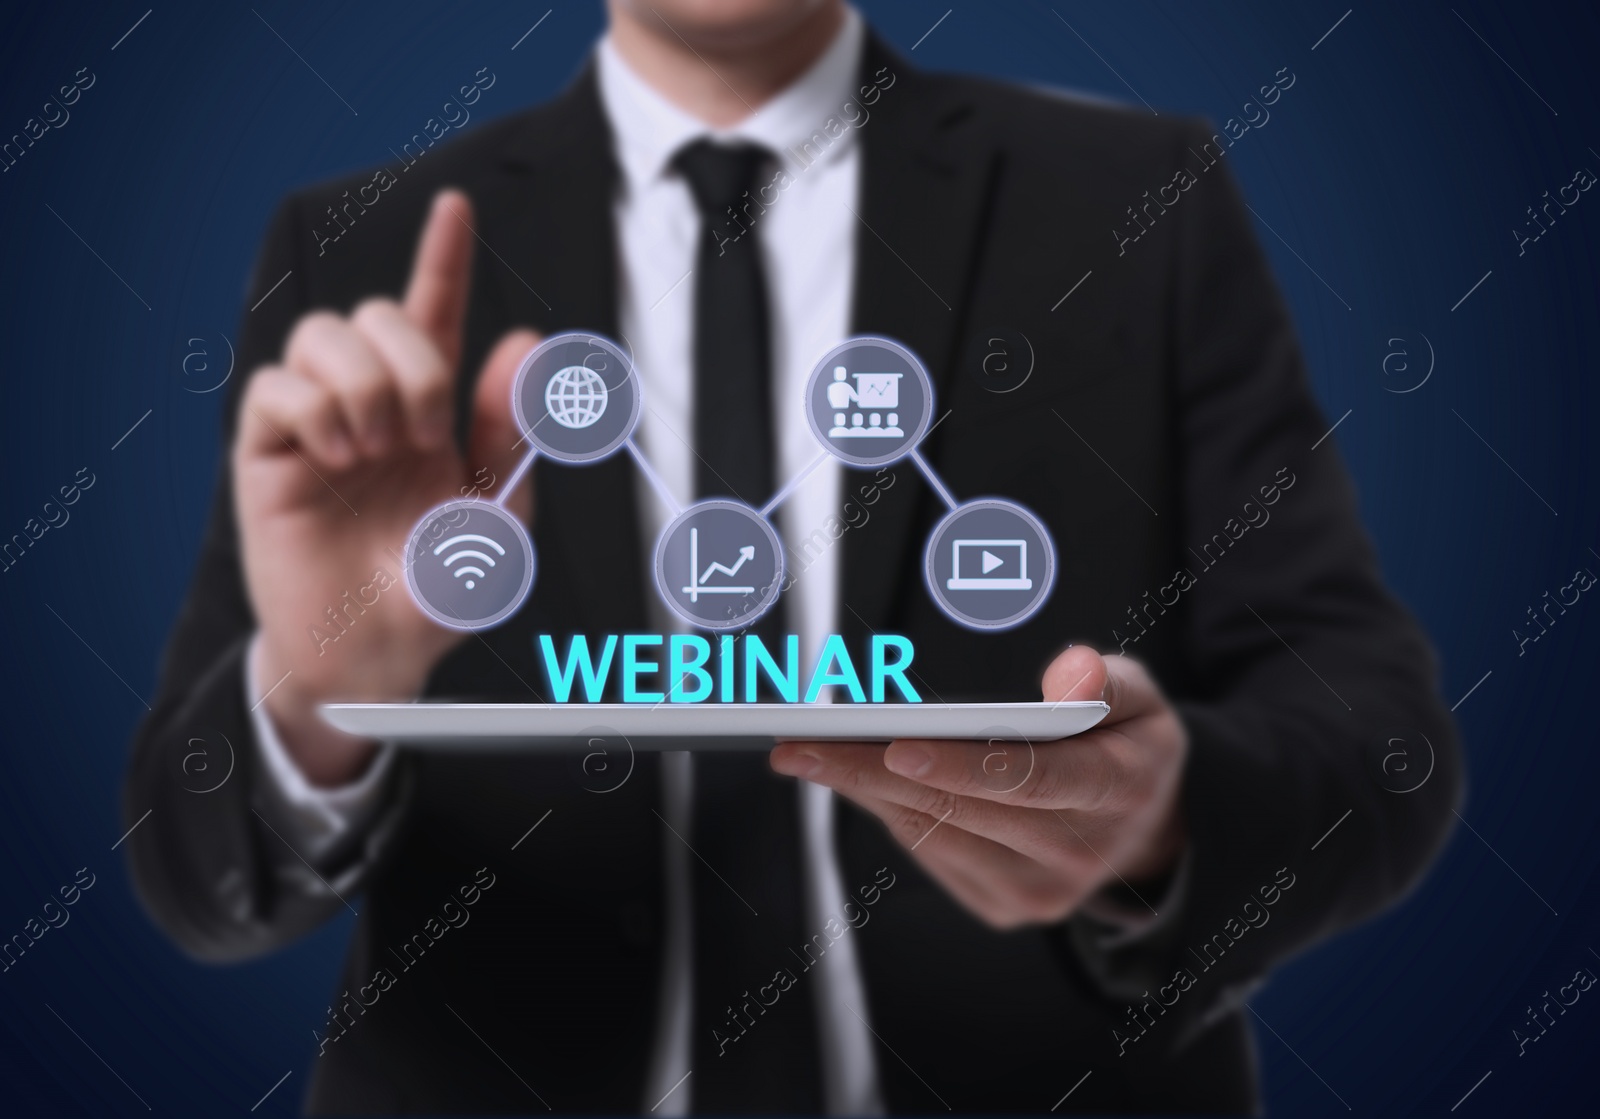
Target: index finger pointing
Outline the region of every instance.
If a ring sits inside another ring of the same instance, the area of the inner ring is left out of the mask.
[[[431,338],[453,373],[458,365],[471,276],[475,234],[473,206],[465,194],[455,190],[444,190],[435,196],[421,234],[403,304],[405,315]]]

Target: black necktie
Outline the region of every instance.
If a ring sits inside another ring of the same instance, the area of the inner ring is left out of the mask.
[[[814,1112],[821,1110],[820,1061],[809,977],[794,952],[807,942],[801,886],[797,792],[792,782],[772,774],[763,751],[696,755],[693,817],[695,977],[692,1059],[694,1111],[703,1113]],[[727,146],[700,139],[678,152],[673,164],[686,180],[703,221],[695,264],[694,325],[696,496],[730,496],[760,509],[774,490],[769,306],[753,218],[760,206],[749,205],[772,154],[754,145]],[[783,648],[782,599],[753,628],[774,652]]]
[[[695,261],[694,324],[696,491],[698,497],[729,496],[760,508],[771,495],[773,484],[769,305],[753,216],[761,207],[749,197],[758,194],[758,175],[771,159],[770,152],[753,145],[728,146],[701,139],[682,148],[673,161],[686,180],[702,219],[702,232]]]

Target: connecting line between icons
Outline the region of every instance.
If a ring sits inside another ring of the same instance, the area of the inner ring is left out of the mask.
[[[817,456],[771,498],[760,510],[760,515],[765,518],[769,517],[785,500],[795,492],[804,481],[808,477],[824,462],[831,456],[825,450],[819,452]]]
[[[913,448],[909,455],[919,471],[945,504],[949,510],[955,511],[960,505],[933,468],[922,455],[919,448]]]
[[[494,506],[504,508],[511,495],[531,469],[538,452],[536,448],[530,448],[509,477],[499,493],[493,501]]]
[[[407,588],[420,608],[442,626],[474,632],[500,623],[522,606],[536,578],[537,556],[525,523],[508,509],[512,494],[527,481],[540,455],[571,466],[598,463],[624,447],[670,517],[656,542],[653,565],[656,588],[668,608],[692,626],[722,632],[746,626],[773,606],[784,574],[784,546],[771,520],[828,459],[866,470],[908,460],[947,508],[923,548],[923,578],[937,606],[956,623],[978,630],[1008,629],[1027,621],[1042,607],[1054,583],[1055,552],[1047,530],[1035,515],[1013,502],[995,497],[961,504],[920,448],[933,410],[932,381],[916,356],[892,340],[860,335],[833,349],[816,364],[807,387],[806,418],[819,447],[760,507],[734,498],[713,497],[682,503],[635,437],[643,402],[638,376],[626,354],[598,335],[572,333],[552,336],[524,358],[512,390],[512,407],[528,446],[493,495],[447,501],[422,516],[408,538],[403,566]],[[547,417],[566,431],[536,436],[534,429]],[[617,369],[626,376],[612,389],[599,374]],[[674,681],[671,700],[685,683]]]
[[[623,444],[639,468],[675,519],[684,510],[665,482],[652,466],[635,440],[631,437]]]

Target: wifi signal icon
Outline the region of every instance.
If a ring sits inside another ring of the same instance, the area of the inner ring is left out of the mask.
[[[531,592],[537,563],[534,545],[521,518],[489,502],[473,499],[448,501],[424,513],[413,528],[406,544],[404,570],[406,585],[416,606],[441,626],[471,633],[497,625],[519,610]]]
[[[496,559],[485,552],[470,548],[462,548],[443,558],[444,567],[451,570],[456,579],[465,579],[464,585],[469,591],[476,586],[476,579],[486,578],[487,571],[473,562],[460,567],[453,567],[458,561],[465,560],[481,561],[490,568],[496,567]],[[453,536],[441,542],[432,549],[434,555],[438,556],[459,544],[481,543],[491,548],[502,557],[506,555],[506,549],[496,541],[484,535],[468,533]]]

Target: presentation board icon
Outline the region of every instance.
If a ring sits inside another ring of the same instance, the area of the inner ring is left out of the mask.
[[[858,335],[829,350],[814,368],[807,386],[807,416],[815,436],[825,449],[842,461],[857,466],[880,466],[899,460],[912,451],[931,425],[933,395],[931,380],[923,364],[909,349],[887,338]]]
[[[1027,621],[1043,606],[1053,588],[1056,562],[1053,542],[1041,521],[1033,513],[1014,503],[994,498],[965,503],[952,510],[936,525],[925,548],[925,574],[930,595],[944,613],[960,624],[978,630],[1006,630]]]
[[[642,409],[642,395],[631,359],[613,341],[592,333],[564,333],[547,338],[522,361],[513,386],[513,407],[520,429],[537,452],[565,463],[590,463],[607,457],[623,445],[635,431]]]
[[[866,438],[903,438],[905,432],[899,425],[899,381],[905,374],[894,372],[849,372],[846,366],[840,364],[833,369],[833,382],[826,387],[829,406],[834,409],[833,425],[828,432],[829,439]],[[852,378],[855,382],[854,388],[847,382]]]
[[[406,584],[418,607],[440,624],[453,629],[476,630],[491,627],[513,614],[526,600],[535,575],[535,553],[527,530],[513,514],[489,502],[469,499],[448,502],[429,511],[414,528],[403,555]]]
[[[714,630],[736,629],[748,625],[764,614],[777,599],[783,574],[782,549],[775,530],[756,510],[742,503],[719,499],[699,503],[684,511],[670,523],[658,541],[655,558],[656,585],[664,602],[675,614],[696,627]]]

